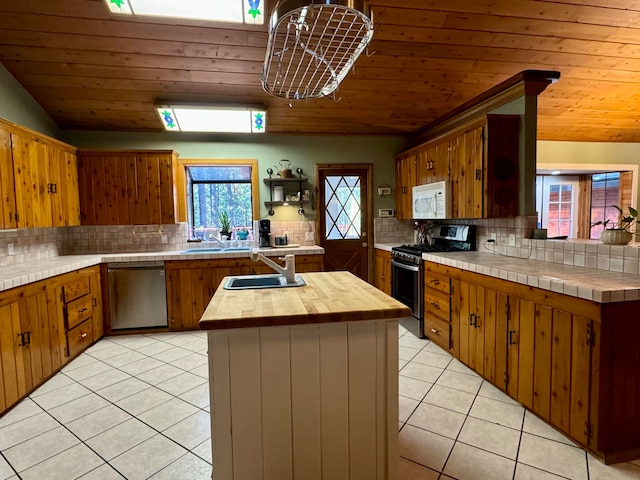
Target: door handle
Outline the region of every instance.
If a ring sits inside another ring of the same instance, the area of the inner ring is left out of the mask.
[[[364,242],[362,244],[363,249],[364,248],[368,247],[368,243]]]

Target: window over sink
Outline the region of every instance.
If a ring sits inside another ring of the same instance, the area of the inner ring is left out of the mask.
[[[232,238],[236,240],[238,231],[245,229],[251,234],[254,220],[259,213],[257,209],[257,161],[217,160],[181,160],[184,165],[185,177],[187,215],[192,237],[206,240],[219,239],[221,227],[221,215],[227,212],[231,228]]]

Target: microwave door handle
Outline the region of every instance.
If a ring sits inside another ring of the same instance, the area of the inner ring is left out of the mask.
[[[398,263],[393,260],[391,260],[391,265],[407,270],[418,272],[420,271],[420,267],[416,266],[414,266]]]

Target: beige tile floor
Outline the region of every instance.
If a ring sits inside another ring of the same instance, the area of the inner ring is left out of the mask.
[[[211,479],[211,449],[205,332],[187,332],[178,334],[155,334],[105,338],[89,349],[0,419],[0,479],[94,480],[139,479],[170,480]],[[553,479],[614,480],[640,479],[640,461],[606,467],[490,385],[429,341],[416,338],[400,328],[400,480],[456,479],[461,480],[549,480]]]

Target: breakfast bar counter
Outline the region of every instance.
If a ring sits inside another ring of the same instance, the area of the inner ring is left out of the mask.
[[[348,272],[301,273],[307,285],[298,287],[233,290],[218,289],[200,320],[200,328],[208,330],[213,462],[213,478],[228,480],[275,479],[279,480],[343,478],[391,480],[397,478],[398,446],[398,320],[411,314],[407,307]]]

